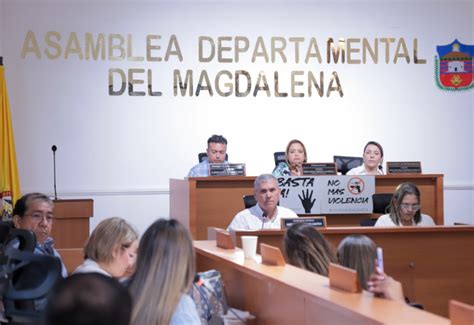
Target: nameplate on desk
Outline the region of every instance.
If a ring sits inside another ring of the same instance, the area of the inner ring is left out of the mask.
[[[330,263],[329,268],[329,277],[330,287],[335,288],[354,293],[357,293],[362,291],[358,278],[357,272],[355,270],[332,263]]]
[[[336,175],[337,173],[336,165],[333,161],[328,163],[304,163],[302,164],[303,170],[303,175]]]
[[[282,253],[280,249],[277,247],[272,246],[261,243],[260,246],[260,252],[262,259],[262,264],[277,266],[282,266],[286,265],[286,263]]]
[[[245,165],[244,163],[220,164],[211,164],[213,163],[209,164],[209,175],[212,176],[246,176]]]
[[[297,223],[303,223],[318,228],[326,228],[327,226],[326,221],[326,217],[322,216],[318,217],[310,217],[288,218],[282,218],[281,221],[281,229],[286,229]]]
[[[224,230],[216,230],[216,246],[220,248],[227,249],[234,249],[235,245],[229,232],[228,232]]]
[[[387,174],[420,174],[422,173],[421,162],[387,162]]]

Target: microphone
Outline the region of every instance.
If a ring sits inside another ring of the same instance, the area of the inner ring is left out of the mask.
[[[56,183],[56,169],[55,154],[57,150],[57,146],[55,145],[54,144],[51,148],[51,149],[53,153],[53,171],[54,179],[53,177],[54,189],[54,199],[57,200],[58,200],[57,194]]]
[[[262,218],[262,228],[261,228],[263,231],[264,227],[264,223],[267,217],[266,213],[264,212],[263,211]]]

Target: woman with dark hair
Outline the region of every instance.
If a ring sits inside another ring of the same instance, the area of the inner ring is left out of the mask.
[[[294,139],[289,142],[286,148],[285,155],[285,161],[276,166],[272,173],[272,175],[276,177],[293,176],[301,176],[303,173],[302,164],[307,161],[307,154],[306,149],[303,143],[299,140]]]
[[[376,227],[383,226],[436,226],[433,220],[430,216],[421,213],[420,206],[420,192],[416,185],[407,182],[398,185],[389,206],[389,214],[386,214],[379,217],[375,225]]]
[[[132,325],[185,324],[197,325],[201,324],[195,303],[186,293],[190,290],[195,274],[195,255],[190,234],[177,220],[160,219],[154,222],[146,231],[141,239],[139,246],[135,272],[130,283],[129,288],[133,301]]]
[[[357,271],[358,277],[362,288],[366,290],[368,289],[367,282],[370,276],[375,271],[376,255],[376,245],[371,239],[363,235],[351,235],[344,238],[340,243],[337,250],[337,258],[340,264],[341,265]]]
[[[383,160],[384,154],[382,146],[377,142],[373,141],[369,141],[364,147],[363,156],[363,164],[348,171],[346,175],[383,175],[383,171],[381,168]]]
[[[286,232],[284,238],[284,247],[285,253],[290,264],[321,275],[326,276],[328,275],[329,263],[336,263],[336,259],[332,248],[322,235],[313,227],[309,225],[301,223],[294,223]]]

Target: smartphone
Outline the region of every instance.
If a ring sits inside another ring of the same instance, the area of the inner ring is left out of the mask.
[[[377,247],[376,251],[377,261],[377,267],[379,271],[379,272],[383,273],[384,272],[383,257],[383,251],[381,247]]]

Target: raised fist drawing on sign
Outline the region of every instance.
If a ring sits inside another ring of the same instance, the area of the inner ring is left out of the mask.
[[[302,197],[299,193],[298,196],[304,208],[306,214],[307,213],[311,213],[311,210],[316,200],[317,199],[312,199],[313,194],[313,190],[306,189],[306,191],[304,190],[302,190]]]

